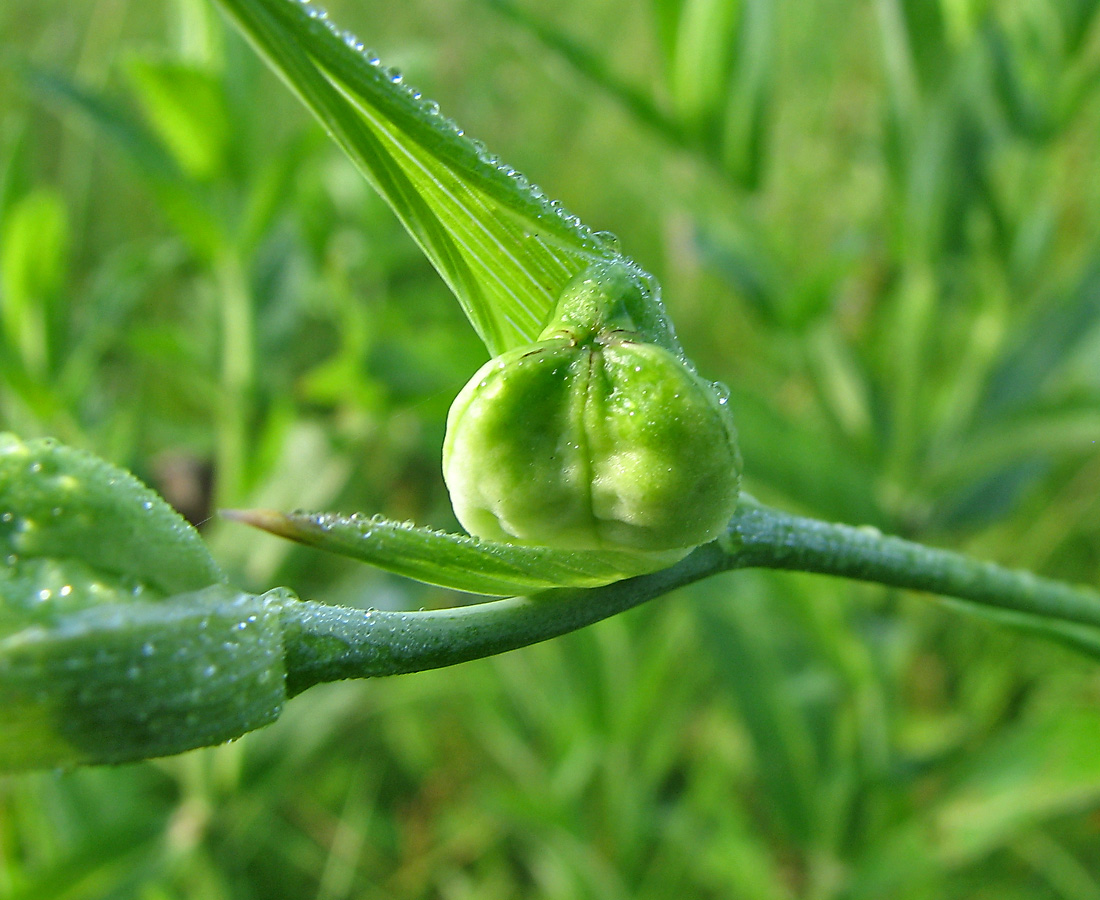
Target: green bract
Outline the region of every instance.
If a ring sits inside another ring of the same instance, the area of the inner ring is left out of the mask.
[[[483,366],[458,395],[450,410],[443,457],[444,474],[459,521],[473,534],[489,539],[579,550],[668,551],[670,560],[718,536],[736,509],[741,465],[732,418],[720,389],[699,377],[683,356],[659,302],[648,291],[636,272],[621,263],[596,264],[566,286],[551,321],[533,345],[510,350]]]
[[[279,613],[286,591],[257,597],[232,589],[193,528],[135,477],[90,455],[46,440],[24,442],[0,433],[0,771],[94,763],[110,763],[170,754],[225,741],[275,720],[286,697],[282,628]]]

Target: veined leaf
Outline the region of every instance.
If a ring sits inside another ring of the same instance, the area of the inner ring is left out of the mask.
[[[487,541],[465,535],[442,532],[375,516],[341,516],[330,514],[287,514],[265,510],[223,511],[228,517],[314,547],[358,559],[396,574],[459,591],[498,596],[521,594],[556,587],[594,587],[668,566],[684,555],[681,551],[641,556],[628,553],[589,551],[568,551]]]
[[[535,339],[565,283],[594,259],[616,257],[614,248],[513,170],[472,141],[432,103],[404,84],[401,75],[384,67],[353,36],[336,31],[319,8],[298,0],[218,0],[256,47],[321,122],[392,208],[455,294],[474,327],[493,355]]]

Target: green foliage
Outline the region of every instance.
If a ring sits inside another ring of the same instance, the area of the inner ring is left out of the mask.
[[[50,333],[57,315],[55,307],[66,276],[68,237],[67,215],[63,201],[56,193],[44,189],[23,196],[11,211],[0,239],[0,289],[3,293],[3,345],[13,367],[19,366],[27,376],[42,378],[50,369],[50,356],[57,353],[56,336]]]
[[[131,476],[91,456],[45,441],[23,443],[0,433],[0,630],[0,704],[5,712],[0,752],[0,770],[125,761],[172,753],[223,741],[275,720],[285,696],[282,638],[275,602],[230,590],[198,535],[163,500]]]
[[[683,344],[705,373],[730,385],[751,492],[817,516],[861,522],[1094,585],[1100,580],[1099,382],[1096,3],[1074,0],[660,4],[607,3],[527,4],[500,18],[485,4],[340,5],[332,11],[458,121],[656,271]],[[1094,667],[1040,642],[918,604],[903,593],[799,576],[738,572],[544,646],[435,673],[316,689],[273,727],[227,747],[137,766],[0,780],[0,895],[18,897],[697,897],[1096,898]],[[437,462],[447,404],[486,355],[456,305],[382,206],[234,35],[200,2],[62,5],[0,3],[0,224],[6,236],[43,195],[65,213],[68,253],[3,246],[4,266],[49,273],[50,305],[1,306],[0,424],[28,437],[51,434],[136,470],[174,500],[197,493],[196,520],[210,515],[202,476],[172,482],[166,460],[215,471],[214,505],[380,511],[453,530]],[[204,535],[234,584],[299,586],[304,595],[410,609],[453,605],[454,596],[208,522]],[[220,93],[232,134],[213,171],[190,169],[162,123],[195,117],[182,91],[156,98],[132,73],[139,67],[196,71]],[[704,20],[738,32],[738,42],[710,40]],[[730,79],[724,111],[714,84]]]
[[[0,525],[0,549],[7,563],[3,573],[19,573],[19,565],[44,560],[63,566],[70,562],[109,574],[132,577],[137,593],[149,589],[161,596],[200,589],[225,579],[198,535],[166,502],[131,476],[91,456],[45,440],[24,443],[10,435],[0,434],[0,508],[5,509]]]
[[[621,579],[626,574],[636,574],[648,567],[631,552],[557,551],[546,547],[496,543],[461,534],[435,531],[406,522],[396,522],[379,515],[286,514],[270,511],[230,511],[229,517],[284,537],[362,561],[394,573],[458,591],[489,595],[514,595],[563,586],[592,587]],[[674,562],[681,553],[651,561],[651,566],[659,567]]]
[[[563,285],[584,265],[587,257],[603,253],[602,241],[515,171],[465,136],[458,126],[440,116],[438,106],[411,88],[393,90],[404,83],[401,73],[383,67],[378,57],[367,55],[352,34],[339,35],[322,10],[288,4],[270,5],[249,0],[227,0],[225,8],[327,128],[395,212],[459,300],[482,339],[494,354],[527,342],[538,334]]]

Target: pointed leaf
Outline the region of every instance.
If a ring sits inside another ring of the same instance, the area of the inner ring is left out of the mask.
[[[594,587],[668,566],[682,556],[682,552],[641,555],[607,552],[574,552],[485,541],[470,536],[437,531],[376,516],[371,517],[324,514],[283,513],[263,510],[222,512],[230,518],[311,546],[358,559],[393,573],[456,590],[480,594],[504,596],[557,587]]]
[[[430,102],[404,84],[399,74],[381,66],[353,36],[337,32],[320,9],[297,0],[218,0],[252,42],[327,129],[392,208],[458,298],[475,329],[494,355],[536,338],[562,286],[596,257],[615,257],[614,248],[517,174],[468,138]]]

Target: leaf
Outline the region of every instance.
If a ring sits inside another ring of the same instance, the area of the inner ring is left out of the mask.
[[[404,84],[400,74],[383,67],[353,36],[337,32],[320,9],[297,0],[218,0],[264,57],[311,110],[392,208],[454,293],[477,332],[493,355],[534,340],[565,283],[595,258],[616,257],[612,244],[580,223],[520,175],[470,139],[432,103]]]
[[[1095,751],[1100,735],[1100,721],[1093,710],[1068,709],[1024,723],[970,759],[965,776],[936,814],[935,833],[941,854],[956,864],[976,859],[1050,819],[1083,810],[1092,810],[1100,799],[1100,762]]]
[[[1062,296],[1052,298],[1040,306],[1019,326],[997,367],[991,375],[979,413],[983,419],[1006,418],[1009,414],[1039,402],[1062,374],[1068,361],[1100,331],[1100,260],[1091,260],[1080,281]]]
[[[67,275],[69,235],[69,217],[63,201],[56,191],[41,189],[25,195],[14,205],[5,222],[0,240],[0,335],[12,351],[20,357],[26,370],[41,376],[45,374],[49,362],[50,346],[50,313]]]
[[[640,556],[628,553],[567,551],[486,541],[465,535],[448,533],[373,516],[284,513],[262,510],[223,511],[223,515],[292,540],[360,560],[392,573],[460,591],[499,596],[522,594],[555,587],[594,587],[668,566],[684,554],[677,552]]]
[[[692,133],[704,133],[712,129],[725,103],[737,50],[740,21],[744,14],[743,3],[738,0],[687,0],[681,6],[674,54],[669,73],[669,91],[679,117]]]
[[[590,49],[510,0],[486,0],[489,6],[520,28],[574,69],[578,75],[613,99],[633,116],[667,140],[677,145],[685,144],[687,137],[679,123],[662,112],[645,92],[619,79],[608,67],[603,56]]]
[[[1100,660],[1100,632],[1096,628],[1058,620],[1053,618],[1007,610],[1001,610],[961,600],[944,598],[945,605],[975,616],[993,621],[1026,634],[1048,639],[1089,657]]]
[[[211,213],[209,198],[180,168],[172,154],[133,112],[100,93],[75,82],[65,76],[30,64],[22,63],[14,65],[25,86],[44,101],[55,106],[63,113],[77,113],[99,134],[111,140],[122,156],[135,166],[157,198],[159,208],[181,232],[196,253],[208,259],[215,259],[224,249],[227,239],[216,217]]]
[[[76,603],[67,599],[83,584],[93,594],[97,581],[117,587],[125,581],[137,594],[146,589],[163,596],[201,589],[226,579],[194,529],[160,497],[129,474],[87,453],[46,440],[23,442],[11,435],[0,434],[0,616],[25,597],[15,586],[26,584],[29,570],[46,576],[45,560],[61,568],[49,572],[62,579],[69,566],[80,576],[59,602]]]
[[[782,611],[763,601],[761,591],[741,590],[736,603],[729,603],[722,588],[711,582],[699,592],[713,602],[699,603],[698,610],[713,661],[724,687],[733,699],[756,752],[761,787],[765,794],[768,813],[786,834],[803,843],[811,840],[817,828],[820,808],[826,802],[826,772],[815,746],[805,687],[814,680],[806,675],[813,663],[802,654],[791,654],[783,644],[791,638],[783,627]]]
[[[603,48],[592,50],[511,0],[485,0],[491,6],[571,67],[581,77],[617,103],[638,121],[675,146],[691,150],[737,187],[754,191],[759,185],[763,165],[774,54],[770,3],[757,0],[654,0],[652,13],[657,40],[664,56],[662,103],[650,91],[625,82],[612,71]]]
[[[219,82],[210,72],[185,63],[145,59],[135,59],[130,62],[128,73],[148,120],[183,171],[200,180],[212,179],[221,174],[226,164],[230,135],[230,116]]]

